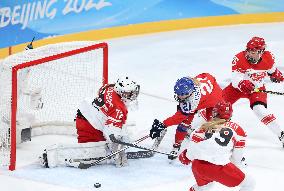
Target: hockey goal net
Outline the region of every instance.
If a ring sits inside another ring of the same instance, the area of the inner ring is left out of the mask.
[[[82,42],[70,42],[48,45],[25,51],[9,56],[0,63],[0,129],[0,166],[8,166],[10,170],[14,170],[16,163],[16,146],[23,141],[22,137],[28,137],[34,134],[34,129],[43,126],[52,126],[56,128],[59,126],[74,126],[74,119],[79,103],[86,97],[95,96],[100,86],[108,81],[108,47],[106,43],[98,43],[86,41]]]

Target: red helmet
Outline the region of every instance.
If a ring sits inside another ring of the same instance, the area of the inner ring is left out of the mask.
[[[233,111],[232,106],[229,102],[221,101],[215,105],[214,110],[213,108],[214,117],[218,117],[219,118],[228,120],[232,117],[232,113]]]
[[[247,46],[246,46],[248,50],[264,50],[266,48],[266,44],[264,39],[260,37],[253,37],[247,44]]]

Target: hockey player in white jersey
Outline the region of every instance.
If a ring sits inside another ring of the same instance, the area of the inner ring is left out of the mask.
[[[267,83],[266,79],[269,78],[271,82],[276,83],[284,83],[284,76],[280,70],[276,66],[275,59],[272,53],[266,50],[266,43],[264,39],[260,37],[252,37],[248,42],[246,46],[246,50],[239,52],[234,58],[232,62],[232,82],[228,86],[223,89],[223,96],[224,100],[230,102],[232,105],[240,99],[246,98],[245,99],[249,100],[250,107],[261,123],[263,123],[272,133],[276,135],[281,142],[281,143],[284,148],[284,130],[281,126],[277,119],[277,116],[275,115],[269,110],[268,97],[267,93],[262,92],[266,90]]]
[[[97,158],[104,157],[111,152],[115,152],[123,148],[123,146],[112,142],[110,139],[110,135],[114,135],[116,139],[126,141],[128,141],[128,135],[125,129],[125,125],[127,118],[128,110],[127,106],[131,103],[136,102],[140,87],[136,82],[132,81],[129,77],[125,76],[118,79],[115,84],[107,84],[100,88],[99,92],[96,98],[85,99],[78,108],[76,118],[76,124],[78,144],[64,145],[53,145],[45,149],[44,153],[40,158],[41,164],[45,167],[54,167],[62,165],[68,165],[76,167],[76,163],[69,162],[75,160],[65,160],[68,159],[78,159]],[[127,157],[124,151],[115,155],[114,162],[117,167],[121,167],[127,165]]]
[[[230,121],[232,113],[232,107],[230,103],[222,101],[216,105],[216,106],[213,110],[214,119],[205,123],[191,134],[191,141],[189,142],[188,149],[184,150],[179,156],[179,160],[186,165],[192,162],[192,171],[196,180],[196,184],[191,187],[189,191],[204,191],[208,190],[212,187],[214,182],[218,182],[228,187],[234,187],[239,186],[241,191],[252,191],[254,188],[254,180],[248,175],[243,172],[239,167],[241,166],[243,159],[243,150],[245,146],[245,142],[246,134],[242,128],[237,124]]]

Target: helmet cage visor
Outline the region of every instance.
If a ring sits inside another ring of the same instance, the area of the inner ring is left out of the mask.
[[[247,49],[246,52],[246,57],[249,62],[255,64],[260,60],[265,50],[266,49]]]
[[[140,85],[136,85],[134,90],[128,91],[120,91],[120,96],[125,99],[128,100],[132,101],[136,100],[139,94],[140,90]]]
[[[191,96],[192,96],[193,92],[193,89],[189,94],[181,95],[175,94],[174,97],[176,101],[181,102],[185,102],[189,101]]]

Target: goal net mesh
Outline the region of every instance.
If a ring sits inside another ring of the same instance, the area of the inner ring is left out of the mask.
[[[107,43],[84,42],[72,42],[53,44],[21,52],[10,56],[3,60],[0,67],[0,93],[1,91],[0,101],[0,166],[10,166],[13,171],[15,158],[12,147],[21,142],[21,136],[22,129],[51,124],[61,126],[67,126],[74,123],[74,120],[78,106],[83,99],[90,96],[95,96],[102,84],[107,82]],[[16,84],[11,82],[16,79],[12,74],[13,70],[17,70],[16,72],[17,76],[16,85],[17,94],[13,94],[12,87]],[[15,110],[16,116],[16,131],[13,132],[13,119],[12,111]],[[11,100],[17,101],[16,107],[11,107]],[[13,134],[15,134],[16,140],[12,141]]]

